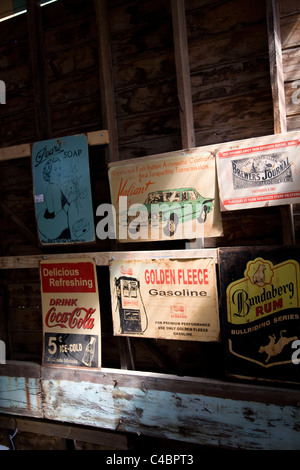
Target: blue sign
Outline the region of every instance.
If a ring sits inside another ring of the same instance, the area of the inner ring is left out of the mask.
[[[32,164],[34,199],[37,224],[39,238],[42,245],[73,243],[85,243],[95,241],[95,233],[90,178],[87,137],[83,135],[71,136],[34,143],[32,151]]]

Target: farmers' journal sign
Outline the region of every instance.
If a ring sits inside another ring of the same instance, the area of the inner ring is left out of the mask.
[[[112,204],[116,210],[117,230],[117,237],[121,242],[157,240],[166,239],[190,239],[208,237],[214,237],[222,235],[222,225],[219,207],[218,191],[216,179],[215,157],[216,147],[209,146],[190,150],[120,162],[111,164],[109,171],[109,179]]]
[[[222,324],[224,340],[226,344],[227,354],[226,367],[229,375],[278,381],[300,382],[300,309],[300,271],[299,267],[300,253],[299,249],[295,247],[256,247],[258,248],[219,249],[219,264],[221,285],[222,313]]]
[[[246,209],[252,207],[259,207],[271,205],[293,204],[300,202],[300,159],[299,132],[289,132],[291,133],[280,134],[224,144],[220,149],[217,160],[218,176],[221,205],[221,210]]]
[[[91,194],[87,136],[83,135],[77,135],[68,137],[37,142],[33,144],[32,155],[32,165],[35,211],[39,240],[42,245],[48,245],[68,243],[83,243],[95,241],[94,219]]]
[[[46,260],[41,261],[40,270],[42,293],[43,333],[43,364],[92,368],[101,368],[101,345],[100,312],[95,261],[84,258],[79,259],[50,261]]]
[[[202,341],[219,341],[219,323],[215,268],[215,259],[206,258],[198,259],[112,260],[110,267],[110,275],[114,334],[118,335],[181,340]]]

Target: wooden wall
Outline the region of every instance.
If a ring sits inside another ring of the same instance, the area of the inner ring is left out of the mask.
[[[300,6],[297,0],[280,1],[280,17],[282,53],[285,95],[287,126],[288,131],[299,129],[300,125],[300,72],[299,68],[300,54],[300,31],[299,22]],[[300,216],[300,205],[294,206],[294,218],[296,238],[299,244]]]
[[[197,1],[185,0],[194,124],[197,146],[273,133],[273,110],[270,80],[266,15],[264,3],[259,0],[250,3],[245,0],[216,1],[208,0]],[[181,149],[180,124],[170,0],[158,1],[110,0],[108,8],[118,139],[119,158],[124,159]],[[56,136],[92,131],[101,128],[103,111],[101,99],[97,28],[93,1],[76,0],[76,2],[60,1],[43,8],[42,12],[52,133]],[[7,105],[1,107],[1,142],[3,147],[36,140],[34,118],[33,91],[26,15],[1,23],[0,34],[3,39],[3,56],[0,62],[1,77],[7,84]],[[86,247],[38,247],[32,193],[32,183],[30,158],[0,162],[0,179],[1,255],[7,256],[84,251]],[[2,272],[8,310],[6,314],[9,358],[14,359],[39,360],[41,353],[41,333],[39,279],[37,270]],[[282,222],[279,207],[223,213],[224,237],[206,241],[206,246],[282,244]],[[198,360],[190,361],[190,345],[169,341],[149,342],[149,348],[137,339],[139,367],[152,370],[168,369],[172,363],[174,372],[203,373]],[[299,11],[295,9],[295,2],[289,1],[281,9],[281,22],[288,122],[289,130],[296,129],[298,107],[291,104],[291,85],[297,78],[296,58],[300,43],[295,26],[299,20]],[[94,209],[103,202],[110,202],[105,151],[105,147],[90,147],[90,160]],[[109,299],[103,298],[104,338],[108,344],[108,351],[104,346],[104,366],[118,366],[118,353],[111,354],[110,345],[118,347],[117,342],[111,335],[112,331]],[[185,248],[185,241],[119,245],[121,250]],[[198,344],[196,358],[209,348],[216,349],[215,356],[209,352],[213,365],[204,362],[204,373],[219,375],[218,347]],[[111,249],[110,240],[97,241],[92,250],[103,251]],[[296,223],[297,236],[300,229]]]
[[[272,134],[274,127],[265,1],[257,0],[186,0],[185,4],[195,143],[199,146]],[[109,0],[107,4],[117,138],[118,159],[122,160],[182,149],[180,118],[181,103],[178,94],[171,8],[171,0]],[[50,107],[50,120],[53,137],[92,131],[104,128],[105,112],[101,87],[102,67],[99,56],[99,30],[97,26],[95,5],[92,0],[61,0],[42,9],[42,15],[47,85]],[[38,140],[35,118],[33,77],[31,69],[27,16],[23,15],[0,24],[0,77],[7,85],[7,104],[0,108],[0,146],[6,147]],[[116,248],[109,240],[97,241],[93,248],[73,247],[40,248],[37,242],[30,159],[0,160],[0,256],[12,256],[83,251],[106,251]],[[38,269],[17,269],[1,271],[1,301],[3,305],[0,331],[7,343],[8,359],[41,362],[42,340],[41,305]],[[223,377],[222,345],[171,341],[134,339],[133,344],[137,370],[210,377]],[[281,210],[277,207],[223,213],[224,237],[205,241],[205,247],[250,245],[274,245],[283,243]],[[294,94],[300,87],[299,67],[300,49],[299,25],[300,9],[297,0],[281,0],[280,5],[280,20],[288,130],[299,129],[300,109]],[[120,368],[121,343],[112,335],[112,328],[107,267],[98,268],[103,340],[103,366]],[[90,161],[94,207],[110,200],[107,173],[107,146],[90,147]],[[185,249],[185,241],[121,245],[120,250]],[[300,209],[296,205],[294,213],[296,243],[300,235]]]

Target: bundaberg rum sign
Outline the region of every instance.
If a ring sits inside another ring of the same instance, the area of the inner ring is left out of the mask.
[[[219,255],[223,305],[223,332],[227,350],[226,368],[229,375],[233,375],[272,380],[295,382],[300,381],[300,374],[297,356],[297,352],[300,348],[300,285],[299,250],[292,248],[267,248],[235,250],[221,249]]]

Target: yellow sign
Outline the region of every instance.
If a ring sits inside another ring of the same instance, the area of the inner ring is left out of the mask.
[[[300,278],[299,263],[294,260],[288,260],[276,265],[269,261],[262,258],[257,258],[253,261],[249,261],[244,273],[245,277],[231,283],[227,288],[227,318],[228,322],[238,325],[253,322],[269,316],[276,312],[289,308],[299,308],[300,286],[299,282]]]

